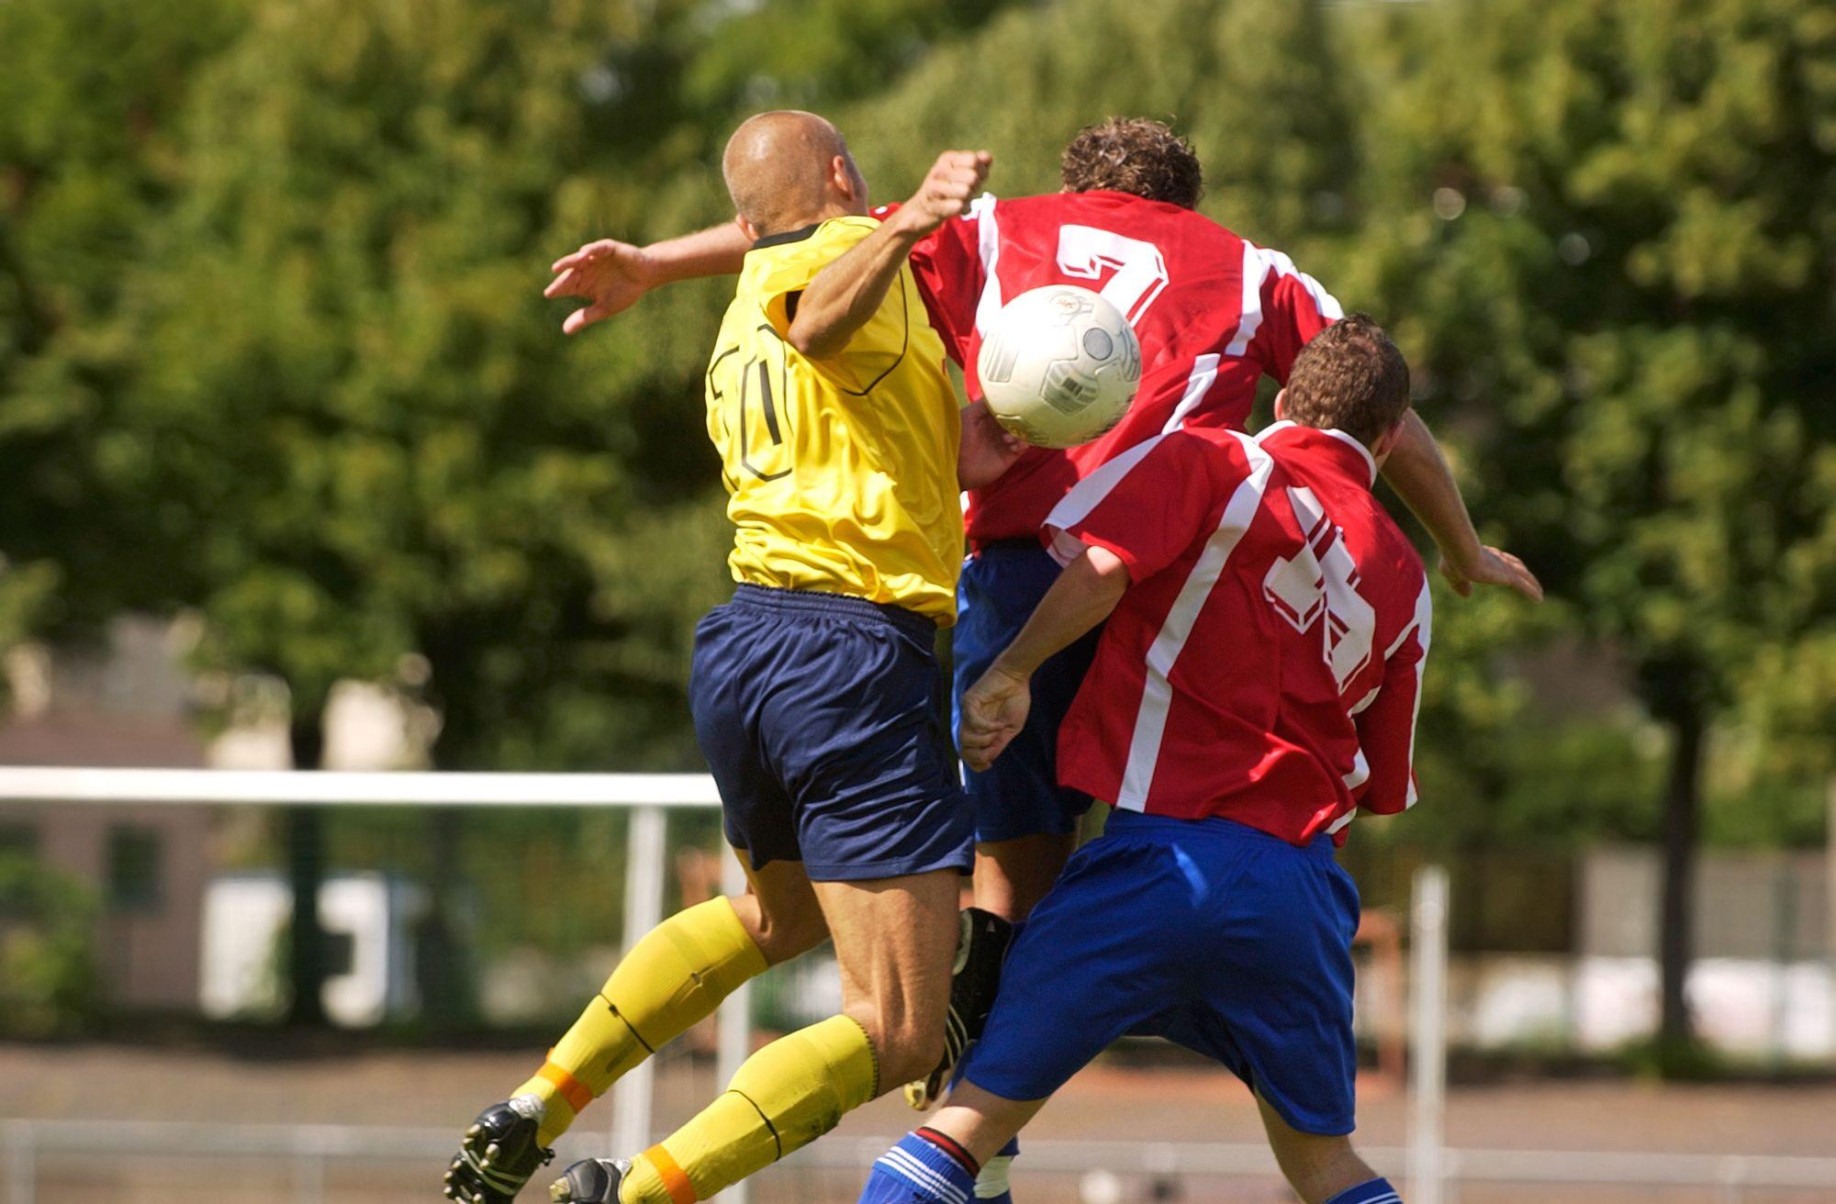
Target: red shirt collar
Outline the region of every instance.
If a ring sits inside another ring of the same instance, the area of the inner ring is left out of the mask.
[[[1378,470],[1376,462],[1369,449],[1354,437],[1339,429],[1303,427],[1290,421],[1280,421],[1266,428],[1256,436],[1258,443],[1267,443],[1273,446],[1300,446],[1324,449],[1329,458],[1342,466],[1347,475],[1363,481],[1367,488],[1375,484]]]

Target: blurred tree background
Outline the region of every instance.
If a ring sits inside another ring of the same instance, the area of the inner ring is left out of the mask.
[[[1419,407],[1448,443],[1481,527],[1543,574],[1551,603],[1443,597],[1419,753],[1426,809],[1354,838],[1473,857],[1498,846],[1560,851],[1600,837],[1665,842],[1666,1030],[1681,1041],[1692,856],[1700,840],[1778,846],[1823,840],[1823,784],[1836,752],[1836,10],[1781,0],[1444,0],[1416,5],[1177,0],[753,0],[147,0],[8,0],[0,20],[0,647],[31,637],[80,639],[126,608],[202,617],[201,664],[286,682],[298,764],[316,764],[324,699],[339,679],[371,681],[434,709],[438,768],[698,769],[683,694],[693,621],[726,591],[722,499],[702,430],[701,373],[727,285],[680,285],[572,342],[540,294],[549,261],[592,237],[661,238],[725,218],[717,153],[737,120],[767,106],[818,108],[843,126],[879,199],[903,196],[942,147],[989,147],[1001,195],[1053,190],[1059,147],[1079,127],[1113,112],[1165,117],[1191,138],[1208,168],[1204,213],[1289,254],[1347,304],[1388,323],[1415,365]],[[563,908],[552,861],[598,819],[473,816],[439,816],[357,818],[444,894],[462,880],[482,895],[485,925],[610,924],[618,906]],[[477,843],[513,825],[550,842],[509,872]],[[296,877],[317,873],[328,838],[297,816],[290,833]],[[366,845],[347,830],[329,840],[334,859]],[[464,979],[456,948],[436,975]]]

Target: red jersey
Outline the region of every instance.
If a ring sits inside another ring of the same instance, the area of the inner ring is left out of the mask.
[[[981,396],[975,369],[984,324],[1008,299],[1043,285],[1069,283],[1098,290],[1129,318],[1142,348],[1142,378],[1136,398],[1122,422],[1096,441],[1066,450],[1028,449],[995,483],[970,495],[967,530],[973,543],[1034,538],[1049,511],[1075,483],[1119,452],[1179,426],[1244,427],[1264,373],[1285,383],[1293,358],[1310,338],[1342,313],[1337,301],[1281,253],[1259,248],[1192,210],[1119,192],[1092,191],[1000,200],[984,194],[964,217],[949,221],[917,247],[910,260],[936,329],[963,370],[970,395]]]
[[[1183,818],[1226,817],[1300,845],[1327,831],[1339,843],[1356,808],[1389,815],[1415,803],[1411,762],[1420,679],[1431,630],[1430,595],[1420,556],[1370,492],[1376,467],[1366,448],[1345,434],[1281,423],[1254,439],[1238,432],[1188,427],[1141,443],[1093,473],[1064,498],[1047,522],[1055,554],[1068,563],[1085,545],[1103,546],[1125,561],[1132,584],[1105,627],[1093,665],[1061,729],[1058,753],[1061,783],[1131,810]]]

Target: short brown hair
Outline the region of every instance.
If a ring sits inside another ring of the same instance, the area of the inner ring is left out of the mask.
[[[1112,117],[1081,130],[1066,147],[1061,160],[1061,175],[1066,191],[1112,190],[1193,209],[1202,195],[1202,169],[1192,146],[1161,122],[1148,119]]]
[[[1283,416],[1299,425],[1343,431],[1369,446],[1402,417],[1410,405],[1410,373],[1405,359],[1382,327],[1365,314],[1350,314],[1317,334],[1295,359],[1283,397]]]

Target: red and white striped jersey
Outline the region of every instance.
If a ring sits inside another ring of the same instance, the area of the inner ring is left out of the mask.
[[[1059,733],[1060,782],[1126,809],[1185,818],[1224,816],[1300,845],[1327,831],[1338,842],[1356,809],[1396,814],[1416,801],[1411,764],[1420,677],[1431,634],[1430,595],[1420,556],[1370,492],[1376,467],[1366,448],[1347,435],[1281,423],[1254,439],[1239,432],[1190,427],[1143,441],[1092,473],[1055,507],[1046,526],[1055,554],[1068,563],[1086,545],[1104,546],[1126,562],[1132,584],[1104,629],[1095,661]]]
[[[1181,425],[1243,429],[1264,373],[1284,383],[1295,355],[1314,334],[1342,314],[1338,302],[1281,253],[1263,249],[1191,210],[1123,193],[1093,190],[1002,200],[984,194],[964,217],[948,222],[916,248],[910,261],[938,333],[965,372],[970,397],[981,396],[975,368],[983,326],[1006,301],[1033,288],[1064,282],[1098,290],[1129,318],[1142,347],[1143,373],[1137,397],[1122,422],[1099,440],[1064,451],[1030,449],[992,485],[971,494],[967,528],[972,542],[1035,537],[1046,515],[1072,485],[1119,452]]]

